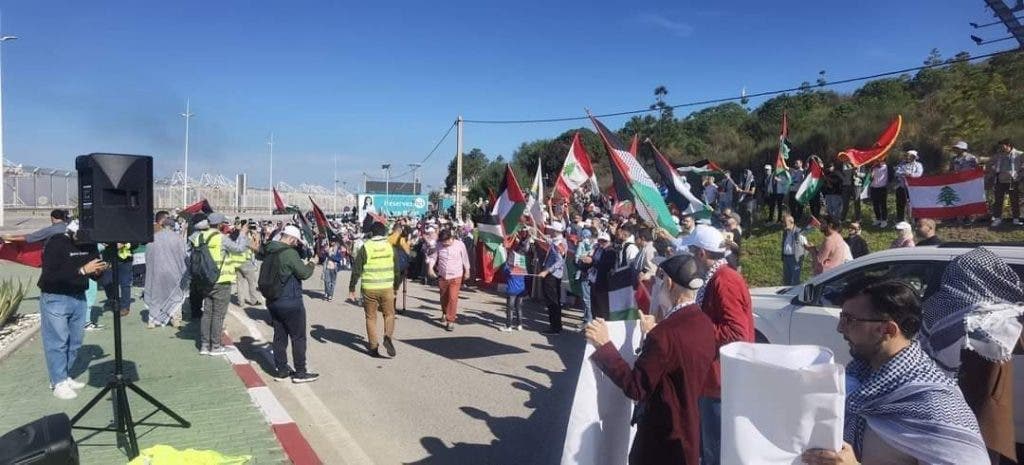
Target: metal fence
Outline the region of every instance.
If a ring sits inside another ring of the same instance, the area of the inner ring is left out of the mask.
[[[247,187],[245,174],[238,175],[232,180],[222,175],[205,173],[198,180],[190,177],[187,183],[187,195],[183,192],[186,182],[180,170],[170,177],[154,180],[154,208],[168,210],[178,209],[204,198],[209,202],[214,210],[238,212],[269,213],[275,207],[270,189]],[[77,206],[77,172],[11,163],[5,160],[4,173],[4,207],[13,210],[22,209],[26,210],[60,208],[73,208]],[[278,182],[277,189],[284,203],[306,209],[311,208],[309,198],[313,199],[326,214],[339,213],[346,207],[354,207],[356,202],[355,195],[338,186],[337,191],[322,186],[310,184],[290,185],[284,182]]]

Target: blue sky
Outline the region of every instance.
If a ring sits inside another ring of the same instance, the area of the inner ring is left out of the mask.
[[[1006,43],[975,47],[968,22],[989,22],[983,0],[829,1],[705,1],[624,2],[546,1],[490,2],[455,0],[446,2],[210,1],[179,0],[167,2],[61,0],[1,2],[3,33],[20,36],[2,47],[5,156],[16,162],[71,169],[74,155],[95,151],[155,155],[157,176],[167,176],[183,165],[184,101],[191,96],[193,112],[189,168],[192,177],[208,171],[229,176],[245,171],[254,185],[266,185],[268,177],[267,135],[275,133],[275,180],[330,186],[335,155],[341,178],[354,186],[365,171],[379,176],[382,161],[399,168],[422,159],[459,113],[468,119],[513,119],[581,115],[584,107],[600,113],[643,108],[652,102],[654,86],[667,85],[669,104],[737,94],[743,86],[751,93],[813,82],[822,68],[837,79],[918,65],[934,46],[948,57],[963,49],[977,55],[1005,47]],[[554,136],[583,122],[527,125],[465,125],[465,148],[479,147],[491,155],[510,155],[521,142]],[[451,136],[422,170],[424,183],[438,185],[456,148]],[[992,27],[979,34],[993,39],[1005,32]],[[608,118],[606,125],[619,128],[627,118]]]

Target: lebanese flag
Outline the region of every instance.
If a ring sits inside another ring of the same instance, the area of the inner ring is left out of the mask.
[[[840,158],[846,157],[854,167],[859,167],[878,159],[882,158],[894,144],[899,135],[902,124],[902,115],[897,115],[890,123],[877,140],[870,148],[863,149],[851,148],[844,150],[839,153]]]
[[[939,219],[961,217],[987,214],[987,207],[984,186],[984,172],[980,167],[975,170],[931,176],[924,176],[916,178],[907,177],[906,181],[908,188],[909,200],[913,217]]]
[[[31,243],[21,242],[0,242],[0,260],[5,260],[36,268],[42,267],[42,254],[45,241]]]
[[[496,217],[503,229],[502,236],[514,233],[518,229],[521,217],[526,207],[526,199],[515,177],[514,173],[509,164],[506,164],[505,176],[502,181],[490,214]]]
[[[602,139],[609,155],[611,171],[618,174],[613,176],[613,180],[617,183],[622,183],[622,187],[616,186],[617,193],[624,191],[629,192],[630,198],[641,218],[656,224],[667,231],[671,235],[676,237],[679,233],[679,229],[670,212],[656,185],[634,156],[626,150],[624,146],[617,136],[591,115],[590,118]]]
[[[820,191],[822,183],[822,169],[820,161],[817,157],[812,157],[809,162],[810,168],[808,173],[796,192],[796,198],[799,203],[806,204]]]
[[[582,144],[580,135],[578,131],[574,136],[569,150],[555,186],[556,192],[561,198],[570,199],[572,193],[589,182],[593,191],[597,191],[597,182],[589,155]]]

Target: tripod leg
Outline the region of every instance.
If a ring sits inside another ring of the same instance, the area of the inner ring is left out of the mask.
[[[121,409],[119,420],[124,426],[128,441],[127,444],[128,455],[131,460],[139,455],[139,450],[127,394],[122,384],[117,390],[120,397]]]
[[[190,422],[185,419],[151,396],[143,390],[135,385],[131,381],[126,381],[125,385],[156,408],[162,411],[175,420],[182,426],[187,428],[191,426]]]
[[[85,407],[80,410],[71,420],[71,425],[73,426],[93,407],[111,390],[113,383],[108,383],[104,388],[87,403]]]

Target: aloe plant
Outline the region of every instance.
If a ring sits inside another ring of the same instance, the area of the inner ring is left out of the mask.
[[[21,281],[16,281],[12,279],[8,279],[0,282],[0,327],[3,327],[9,319],[15,315],[25,295],[26,287]]]

